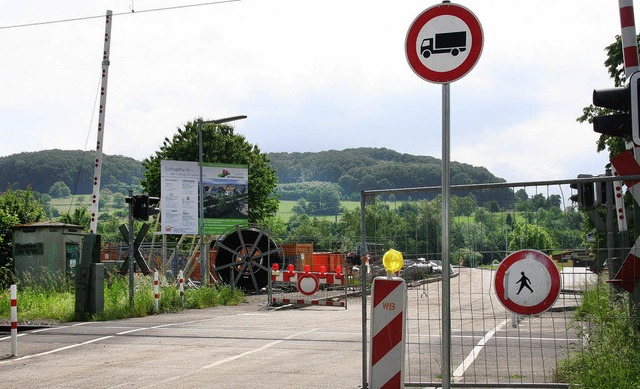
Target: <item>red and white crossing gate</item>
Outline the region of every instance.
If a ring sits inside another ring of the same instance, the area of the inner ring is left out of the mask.
[[[272,291],[278,289],[277,286],[284,286],[295,287],[295,291],[289,291],[283,290],[279,293],[272,294],[271,303],[282,304],[310,305],[329,306],[335,306],[347,308],[346,289],[345,277],[340,266],[336,267],[335,273],[328,273],[323,265],[319,267],[320,272],[310,272],[310,265],[305,265],[303,271],[295,271],[292,264],[288,265],[287,270],[281,271],[278,264],[273,264],[271,273]]]
[[[369,369],[370,373],[369,384],[370,389],[385,388],[402,388],[404,384],[404,366],[406,335],[406,324],[407,288],[404,279],[396,277],[378,277],[373,280],[372,293],[371,346]]]
[[[631,293],[635,290],[636,284],[640,279],[640,237],[638,237],[634,245],[630,250],[621,267],[610,282],[626,290]],[[615,170],[616,174],[623,176],[631,176],[640,174],[640,165],[631,150],[627,150],[610,159],[611,163]],[[640,205],[640,181],[634,180],[625,180],[625,184],[636,202]],[[618,196],[618,188],[619,184],[614,184],[616,196],[616,207],[620,215],[620,210],[624,210],[624,204],[622,201],[622,195]]]

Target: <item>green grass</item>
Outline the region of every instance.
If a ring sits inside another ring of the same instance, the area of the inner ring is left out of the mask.
[[[576,312],[576,325],[579,335],[585,346],[569,353],[567,357],[558,363],[556,374],[558,382],[567,382],[573,386],[587,388],[640,388],[640,341],[628,313],[629,302],[627,294],[621,295],[617,301],[610,299],[609,286],[600,282],[597,287],[587,292],[584,297],[581,305]]]
[[[136,275],[135,280],[134,303],[131,307],[129,303],[129,278],[121,276],[110,276],[105,283],[104,296],[104,310],[90,317],[75,314],[75,292],[73,283],[61,277],[53,276],[43,277],[38,280],[28,279],[18,284],[18,292],[17,301],[19,322],[46,320],[65,322],[77,320],[93,320],[97,321],[112,320],[133,317],[140,317],[155,314],[155,304],[152,277]],[[176,287],[171,284],[161,284],[159,295],[159,313],[176,312],[186,309],[198,309],[223,305],[237,305],[244,301],[244,295],[242,291],[225,286],[213,286],[208,288],[190,289],[185,290],[184,299],[180,296]],[[0,299],[0,319],[10,320],[10,299],[7,295]]]
[[[63,198],[51,198],[51,206],[58,210],[59,214],[68,213],[66,212],[73,213],[76,208],[84,207],[90,210],[91,206],[91,195],[79,195],[71,196]]]
[[[289,200],[280,200],[279,211],[278,209],[277,215],[283,218],[283,220],[288,221],[295,213],[291,210],[297,203],[297,201]],[[360,201],[341,201],[341,206],[346,210],[359,209],[360,205]],[[335,215],[328,215],[326,216],[316,216],[320,219],[335,220]]]
[[[90,209],[91,203],[90,201],[91,195],[75,195],[77,196],[62,198],[53,198],[51,201],[51,205],[61,214],[68,212],[72,213],[76,208],[83,207]],[[277,215],[282,217],[286,222],[295,213],[291,210],[297,203],[297,201],[281,200],[277,214]],[[357,209],[361,206],[359,201],[341,201],[341,205],[344,209],[349,210]],[[112,203],[108,203],[105,207],[101,208],[101,212],[110,212],[114,210],[119,210],[123,208],[114,207]],[[319,218],[324,218],[334,220],[336,215],[330,215],[328,216],[319,216]]]

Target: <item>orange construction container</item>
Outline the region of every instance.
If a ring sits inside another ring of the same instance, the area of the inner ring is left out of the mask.
[[[341,253],[337,252],[338,253],[332,253],[330,259],[331,271],[335,273],[337,268],[340,267],[344,270],[343,260],[343,256]]]
[[[314,252],[313,255],[313,260],[311,268],[311,271],[318,272],[320,271],[320,267],[323,266],[325,267],[326,271],[331,271],[330,268],[330,254],[332,253],[324,252]]]
[[[320,266],[325,266],[326,272],[335,272],[336,268],[339,266],[343,267],[343,258],[341,253],[337,252],[317,252],[313,254],[313,262],[311,267],[311,271],[320,272]]]
[[[296,243],[292,243],[290,244],[283,244],[282,247],[284,259],[285,269],[287,264],[291,263],[295,264],[295,269],[299,271],[303,271],[304,265],[312,266],[314,253],[313,252],[313,244],[311,243],[306,244]]]

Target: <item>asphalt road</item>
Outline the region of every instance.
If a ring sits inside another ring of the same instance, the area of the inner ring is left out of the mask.
[[[116,388],[120,387],[153,388],[195,387],[214,388],[356,388],[361,385],[361,306],[356,298],[350,301],[349,309],[329,307],[309,307],[301,309],[280,309],[266,308],[266,296],[262,302],[244,304],[234,307],[220,307],[132,319],[103,322],[72,323],[62,326],[22,333],[18,339],[18,357],[0,359],[0,387],[56,388]],[[4,337],[0,344],[6,353],[10,353],[10,341]]]
[[[226,388],[360,388],[362,384],[362,305],[359,297],[348,298],[348,308],[316,306],[295,309],[288,307],[277,308],[267,307],[267,296],[253,296],[248,303],[233,307],[220,307],[116,321],[73,323],[19,333],[17,357],[9,357],[11,343],[8,336],[0,337],[0,387],[53,388],[164,388],[187,387]],[[558,301],[559,313],[538,317],[526,318],[516,327],[511,316],[496,302],[491,287],[491,272],[474,269],[461,269],[460,274],[451,280],[453,321],[452,366],[454,382],[501,382],[515,376],[530,382],[547,382],[555,364],[557,344],[566,347],[577,339],[567,330],[567,315],[563,307],[576,305],[572,299]],[[408,340],[405,379],[409,382],[436,382],[440,380],[440,282],[409,288]]]

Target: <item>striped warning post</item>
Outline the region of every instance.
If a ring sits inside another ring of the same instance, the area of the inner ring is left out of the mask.
[[[179,273],[179,294],[182,301],[184,300],[184,279],[183,270],[180,270]]]
[[[158,313],[159,311],[159,282],[158,284],[159,276],[159,272],[156,270],[154,273],[154,294],[155,312]]]
[[[406,332],[405,326],[406,320],[407,290],[405,281],[397,277],[376,277],[373,282],[372,291],[371,345],[369,370],[370,372],[369,387],[373,389],[383,388],[387,389],[403,387],[404,379],[405,338]]]
[[[11,335],[11,356],[18,356],[17,335],[17,326],[18,322],[17,317],[17,286],[14,284],[10,286],[10,305]]]

